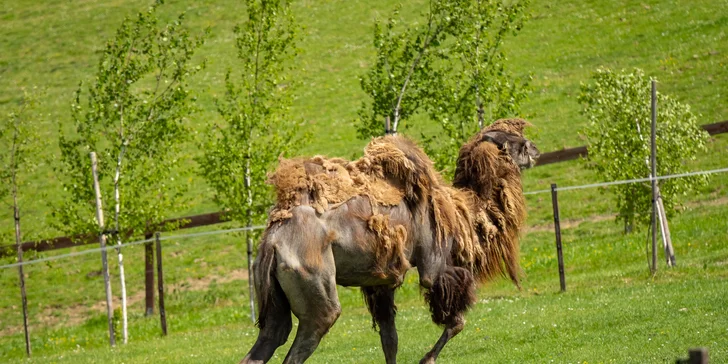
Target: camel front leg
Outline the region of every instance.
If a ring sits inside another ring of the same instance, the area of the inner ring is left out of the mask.
[[[434,363],[439,354],[448,341],[462,331],[465,322],[464,314],[475,301],[475,284],[471,271],[458,267],[447,266],[445,270],[435,281],[433,285],[425,294],[425,298],[429,305],[433,320],[436,324],[445,326],[444,331],[432,350],[428,352],[419,363]]]
[[[426,354],[420,362],[420,364],[430,364],[435,363],[438,356],[441,350],[443,349],[447,342],[461,332],[464,326],[464,320],[462,315],[458,315],[451,321],[453,322],[447,324],[442,334],[439,339],[436,343],[434,347]]]

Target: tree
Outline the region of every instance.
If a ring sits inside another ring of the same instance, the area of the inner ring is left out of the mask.
[[[33,120],[28,117],[28,112],[32,110],[37,103],[36,95],[23,90],[23,97],[20,105],[7,114],[0,122],[0,145],[7,146],[0,151],[0,201],[4,202],[9,197],[12,201],[13,218],[18,262],[22,262],[23,258],[21,226],[21,212],[19,198],[19,189],[25,184],[24,177],[35,168],[35,163],[29,156],[38,146],[35,141],[39,139],[33,126]],[[24,280],[23,265],[18,266],[20,287],[22,299],[25,338],[27,355],[31,356],[31,349],[28,330],[27,303]]]
[[[375,64],[361,79],[361,88],[371,97],[371,102],[363,104],[359,112],[359,137],[381,136],[385,120],[391,120],[393,132],[397,131],[398,125],[419,112],[426,112],[439,126],[437,134],[424,137],[426,151],[432,156],[439,169],[450,175],[460,146],[488,120],[515,115],[526,95],[527,80],[516,79],[508,72],[506,64],[507,58],[502,46],[507,36],[520,30],[526,17],[525,12],[528,1],[512,2],[497,0],[434,0],[429,3],[426,25],[406,26],[398,32],[399,6],[383,26],[377,21],[374,31],[374,44],[377,55]]]
[[[506,53],[502,46],[509,35],[516,36],[521,29],[527,17],[525,11],[529,1],[512,2],[499,0],[476,0],[467,2],[462,10],[462,15],[453,31],[452,45],[448,48],[448,71],[443,78],[443,84],[435,89],[434,97],[427,107],[430,118],[438,123],[440,127],[436,134],[428,136],[423,135],[427,153],[432,156],[436,165],[447,177],[453,173],[459,148],[473,135],[488,123],[501,118],[518,115],[521,103],[526,99],[529,78],[516,78],[508,70]]]
[[[432,99],[432,94],[441,84],[443,70],[436,67],[436,61],[444,57],[443,44],[461,16],[462,1],[430,0],[425,24],[405,26],[403,30],[394,29],[402,21],[399,17],[401,5],[397,6],[384,25],[377,21],[374,28],[374,39],[373,44],[376,50],[376,61],[366,74],[360,78],[361,89],[372,99],[369,103],[364,102],[358,112],[359,119],[358,134],[361,138],[382,135],[385,119],[392,122],[389,132],[396,133],[400,124],[415,114],[423,104]]]
[[[126,18],[118,29],[115,38],[108,41],[99,61],[94,81],[86,89],[85,96],[83,85],[79,86],[72,104],[73,133],[67,133],[61,125],[59,142],[61,157],[57,170],[61,176],[66,198],[54,211],[58,228],[69,233],[89,233],[98,231],[94,218],[94,193],[88,152],[95,151],[99,157],[99,178],[103,196],[116,196],[114,210],[105,213],[113,217],[118,244],[127,232],[139,234],[160,223],[171,213],[180,207],[185,186],[175,181],[175,176],[180,172],[180,146],[189,139],[189,132],[183,120],[195,111],[195,99],[187,90],[187,79],[204,67],[205,63],[193,64],[192,57],[203,43],[206,33],[193,37],[184,26],[184,14],[168,24],[160,26],[155,12],[162,2],[158,1],[145,12],[140,12],[136,18]],[[124,268],[121,253],[118,249],[120,270]],[[125,295],[122,271],[122,300]],[[126,343],[126,323],[123,331]],[[105,204],[107,210],[112,204]]]
[[[298,136],[298,125],[287,116],[295,83],[288,78],[293,59],[297,53],[296,44],[297,28],[287,2],[278,0],[246,0],[248,21],[235,27],[236,44],[239,73],[236,78],[229,69],[225,79],[225,93],[223,98],[216,100],[217,110],[224,122],[220,125],[213,125],[207,131],[207,139],[202,143],[203,155],[197,159],[200,165],[202,175],[214,190],[216,202],[226,209],[226,215],[230,218],[244,223],[247,227],[264,222],[268,210],[272,203],[272,190],[265,184],[266,173],[280,156],[292,152],[303,142]],[[252,251],[255,232],[246,231],[250,291],[252,294]],[[254,321],[253,301],[251,297],[251,315]]]
[[[583,113],[589,119],[585,134],[588,139],[589,157],[585,165],[606,180],[622,180],[648,177],[650,173],[649,160],[650,155],[651,89],[649,80],[641,70],[615,72],[606,68],[600,68],[593,74],[589,83],[581,85],[581,93],[578,99],[583,105]],[[697,117],[690,111],[690,107],[664,94],[657,92],[657,126],[656,131],[657,175],[666,175],[686,172],[686,161],[695,160],[698,154],[705,151],[708,135],[697,123]],[[626,227],[634,225],[649,225],[651,217],[651,201],[652,197],[650,185],[645,183],[632,183],[614,186],[615,198],[619,212],[617,219],[624,222]],[[659,181],[659,187],[668,217],[675,213],[678,197],[707,183],[707,176],[694,176]]]

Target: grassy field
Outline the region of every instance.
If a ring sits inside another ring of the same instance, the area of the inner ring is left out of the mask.
[[[564,231],[568,292],[559,295],[548,193],[528,196],[529,221],[522,244],[522,264],[526,274],[523,292],[500,280],[481,289],[481,301],[468,316],[468,328],[443,351],[441,362],[671,362],[694,346],[708,346],[714,363],[728,361],[727,301],[728,275],[728,175],[716,175],[708,186],[684,199],[686,211],[671,224],[679,266],[650,277],[646,268],[646,231],[624,236],[613,218],[615,211],[608,191],[579,190],[560,193]],[[534,0],[530,9],[532,18],[521,33],[507,42],[511,68],[517,75],[533,75],[533,90],[522,114],[534,123],[533,138],[543,152],[585,144],[579,132],[585,122],[576,99],[580,86],[599,65],[617,68],[640,67],[660,81],[659,89],[691,105],[704,124],[728,119],[728,1],[622,1],[618,2]],[[210,236],[196,239],[175,239],[165,242],[165,279],[168,285],[169,338],[160,338],[158,319],[143,317],[143,253],[140,247],[125,249],[131,304],[131,344],[108,350],[98,258],[95,254],[26,267],[35,362],[231,362],[242,358],[257,334],[249,319],[244,250],[239,236]],[[148,1],[84,1],[69,3],[7,0],[0,12],[0,112],[19,102],[19,88],[37,86],[47,90],[39,110],[43,152],[36,158],[42,162],[22,196],[26,238],[57,236],[48,226],[51,201],[59,199],[60,186],[46,161],[58,153],[55,139],[59,125],[68,125],[71,95],[81,80],[89,81],[104,43],[124,17],[144,8]],[[298,76],[303,84],[292,112],[316,138],[303,152],[355,157],[366,143],[355,137],[355,112],[364,99],[357,80],[372,60],[371,33],[373,18],[387,16],[396,1],[302,1],[295,2],[294,11],[305,29]],[[221,93],[225,69],[235,67],[232,28],[244,12],[243,4],[231,1],[168,2],[161,10],[165,19],[186,10],[190,28],[212,27],[212,36],[199,54],[210,59],[209,68],[192,80],[192,89],[199,95],[202,111],[188,121],[195,128],[217,120],[212,101]],[[312,358],[312,363],[382,361],[378,335],[370,329],[370,321],[357,290],[340,289],[344,313]],[[419,295],[414,273],[398,294],[401,362],[415,362],[435,342],[440,330],[432,323]],[[0,270],[0,361],[20,361],[24,354],[16,270]],[[535,168],[523,174],[525,191],[546,190],[551,182],[562,186],[598,182],[596,176],[576,161]],[[689,165],[691,170],[728,167],[728,135],[713,137],[708,154]],[[209,189],[197,178],[191,185],[192,204],[170,212],[171,216],[215,210]],[[10,209],[0,210],[0,234],[12,231]],[[402,13],[414,20],[424,1],[406,3]],[[412,129],[413,137],[432,126],[423,121]],[[62,254],[67,251],[28,255],[33,258]],[[281,349],[274,360],[280,363],[286,350]]]

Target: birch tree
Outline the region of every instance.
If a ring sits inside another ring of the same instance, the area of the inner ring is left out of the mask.
[[[194,63],[191,58],[203,43],[206,32],[193,37],[184,25],[184,13],[167,25],[160,25],[156,13],[161,1],[134,17],[127,17],[117,30],[115,37],[106,43],[93,80],[87,87],[80,85],[71,104],[74,132],[67,132],[61,126],[59,144],[61,151],[60,164],[56,167],[63,182],[65,200],[54,212],[59,228],[69,233],[90,233],[98,230],[94,217],[94,194],[88,156],[90,151],[95,151],[99,157],[99,178],[103,196],[114,196],[113,211],[105,211],[106,215],[114,217],[114,234],[119,245],[128,233],[141,234],[150,226],[155,226],[181,207],[185,185],[174,180],[182,169],[180,162],[181,147],[189,138],[189,131],[184,121],[195,109],[195,97],[190,94],[187,85],[188,78],[203,68],[204,62]],[[121,280],[123,319],[123,342],[127,342],[126,297],[121,250],[117,248]]]
[[[519,116],[521,103],[526,99],[530,77],[515,77],[510,70],[507,54],[503,46],[506,41],[515,37],[522,28],[527,17],[526,10],[529,1],[473,0],[463,4],[462,14],[452,32],[451,44],[447,51],[447,71],[442,77],[442,84],[434,90],[432,99],[425,105],[429,118],[440,126],[434,134],[423,135],[426,152],[432,156],[437,167],[447,176],[452,176],[459,149],[468,138],[493,121],[501,118]]]
[[[405,25],[400,16],[401,5],[396,6],[391,16],[383,23],[379,21],[375,22],[373,37],[373,44],[376,51],[376,58],[374,64],[360,80],[361,89],[372,99],[368,102],[364,102],[358,112],[358,135],[362,138],[381,135],[385,124],[385,120],[389,120],[389,133],[397,133],[400,125],[416,113],[421,106],[433,98],[433,92],[441,85],[444,71],[436,66],[436,61],[447,57],[443,45],[448,36],[457,25],[462,13],[462,6],[466,1],[429,0],[427,13],[423,14],[424,23]]]
[[[13,213],[14,233],[18,263],[23,261],[21,222],[20,189],[26,185],[28,175],[35,167],[35,163],[32,158],[32,152],[39,150],[38,140],[36,130],[38,121],[31,118],[31,113],[37,101],[34,94],[24,91],[21,103],[0,120],[0,145],[6,146],[0,150],[0,200],[2,208],[10,207]],[[26,349],[27,356],[31,355],[28,327],[27,302],[25,290],[23,266],[19,264],[18,269],[22,303]]]
[[[651,118],[651,91],[650,80],[641,69],[614,71],[600,67],[592,76],[588,83],[582,85],[579,100],[583,106],[582,112],[589,119],[585,134],[588,141],[589,155],[586,166],[606,181],[646,178],[650,175],[649,157],[651,152],[650,140]],[[668,95],[657,92],[657,121],[656,125],[657,175],[667,175],[688,172],[686,161],[694,161],[701,152],[705,152],[709,136],[698,124],[698,119],[689,106],[679,102]],[[631,183],[611,187],[615,192],[613,196],[619,212],[617,219],[625,224],[625,232],[628,226],[649,226],[651,219],[652,195],[650,183]],[[666,213],[669,218],[677,211],[678,197],[707,184],[708,178],[705,174],[687,177],[663,180],[658,182]]]
[[[207,129],[207,137],[202,146],[204,153],[198,160],[201,169],[201,173],[215,192],[215,199],[226,211],[228,217],[250,227],[264,222],[267,211],[272,204],[272,191],[265,183],[266,175],[279,156],[288,154],[297,148],[302,141],[298,136],[298,126],[288,115],[296,80],[289,79],[296,53],[297,28],[287,2],[276,0],[247,0],[247,20],[234,28],[238,72],[228,71],[225,78],[225,95],[216,101],[217,110],[223,122]],[[252,295],[252,255],[255,232],[248,230],[246,235],[251,303],[251,318],[255,321]]]
[[[360,80],[362,89],[370,98],[359,110],[358,134],[363,138],[380,135],[389,119],[390,133],[396,133],[401,125],[417,113],[426,115],[437,124],[436,133],[423,136],[426,151],[448,176],[452,171],[458,150],[465,140],[489,122],[501,117],[517,115],[521,103],[526,97],[528,78],[517,79],[508,71],[506,54],[503,45],[506,40],[520,31],[526,18],[527,1],[480,0],[431,0],[422,21],[404,25],[399,13],[401,7],[396,7],[392,15],[383,23],[375,23],[373,38],[376,55],[375,63]]]

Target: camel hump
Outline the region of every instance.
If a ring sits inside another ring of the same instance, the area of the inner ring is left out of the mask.
[[[317,213],[321,213],[338,204],[358,195],[368,196],[373,203],[391,206],[398,204],[404,199],[413,206],[427,201],[430,191],[442,184],[442,180],[428,156],[412,141],[402,136],[387,136],[375,138],[365,147],[364,154],[360,159],[350,162],[343,159],[318,156],[307,158],[281,159],[275,172],[270,175],[267,182],[275,187],[277,198],[276,206],[270,215],[270,222],[284,220],[290,217],[290,210],[296,206],[307,205],[313,207]]]
[[[398,136],[387,136],[374,138],[365,148],[365,155],[356,163],[359,169],[386,180],[400,188],[404,193],[404,197],[411,203],[418,203],[424,201],[430,190],[442,184],[442,179],[435,169],[433,162],[415,142],[405,137],[397,135]]]

